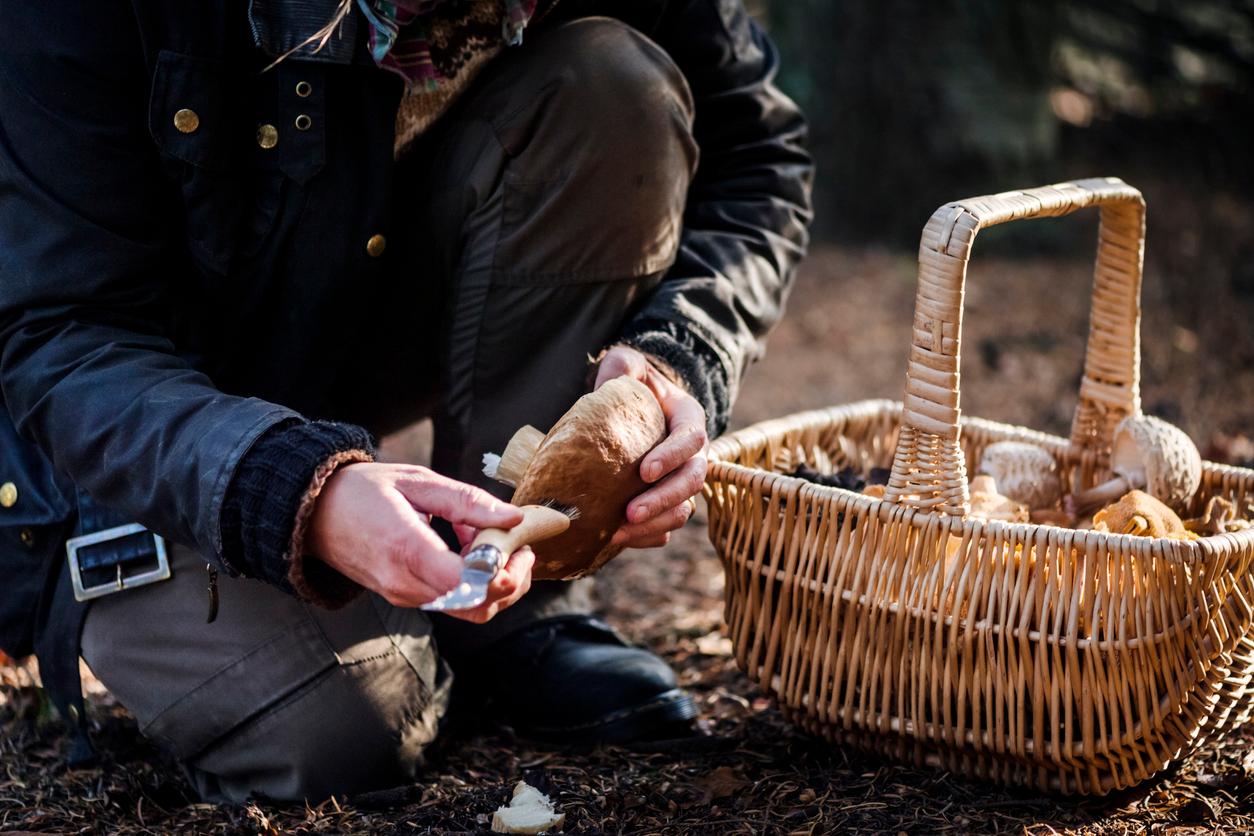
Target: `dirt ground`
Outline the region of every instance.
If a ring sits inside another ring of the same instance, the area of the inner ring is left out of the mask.
[[[0,670],[6,684],[0,694],[0,831],[83,833],[230,833],[319,832],[450,833],[482,831],[520,777],[547,791],[567,817],[568,833],[1073,833],[1075,834],[1254,832],[1254,729],[1195,754],[1176,770],[1145,786],[1104,799],[1060,799],[968,782],[941,772],[912,769],[831,747],[788,726],[769,699],[738,672],[721,629],[723,578],[699,515],[668,549],[627,554],[602,572],[597,591],[603,612],[625,635],[665,655],[700,701],[700,738],[670,744],[582,751],[538,748],[514,739],[509,730],[487,726],[465,730],[439,748],[416,783],[393,791],[302,806],[257,803],[223,808],[196,803],[176,767],[140,737],[125,712],[98,688],[92,695],[92,718],[104,760],[94,769],[66,770],[60,762],[67,745],[23,669]],[[785,323],[772,338],[767,358],[750,372],[734,419],[737,426],[807,408],[876,396],[900,395],[916,271],[912,254],[822,247],[806,262]],[[967,413],[1065,432],[1073,404],[1085,333],[1089,257],[1009,259],[994,249],[973,263],[967,299],[963,404]],[[1148,409],[1178,421],[1217,458],[1254,458],[1248,437],[1254,428],[1254,299],[1236,289],[1202,304],[1188,304],[1189,264],[1151,258],[1145,293],[1145,399]],[[420,456],[428,438],[422,427],[390,444],[397,455]]]

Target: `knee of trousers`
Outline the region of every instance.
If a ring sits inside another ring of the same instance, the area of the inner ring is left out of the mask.
[[[498,134],[510,159],[506,174],[505,229],[500,252],[505,263],[546,273],[582,273],[584,277],[608,279],[642,275],[668,267],[677,247],[688,186],[697,166],[698,148],[693,135],[693,98],[683,74],[662,48],[631,27],[609,18],[586,18],[567,23],[539,35],[522,71],[532,77],[518,92],[536,97],[498,125]],[[538,238],[554,242],[554,250],[537,244]]]
[[[675,173],[691,174],[697,152],[691,134],[694,110],[692,94],[681,70],[660,46],[630,26],[611,18],[595,17],[572,21],[545,35],[534,58],[548,73],[545,110],[559,121],[559,128],[584,139],[587,145],[609,155],[651,156],[676,168]]]
[[[433,694],[415,675],[396,655],[335,668],[185,762],[189,775],[204,799],[240,802],[256,794],[282,801],[320,800],[326,797],[388,788],[412,781],[427,745],[434,740],[447,705],[447,692]]]

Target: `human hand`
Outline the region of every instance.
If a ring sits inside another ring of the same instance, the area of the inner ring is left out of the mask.
[[[452,523],[461,541],[467,544],[482,527],[510,528],[522,521],[522,511],[471,485],[452,480],[423,467],[402,464],[358,463],[340,467],[327,481],[315,503],[305,540],[308,552],[396,606],[417,607],[452,589],[459,583],[462,561],[429,525],[431,517],[440,517]],[[467,621],[482,623],[521,598],[529,588],[534,555],[527,547],[514,552],[489,586],[487,600],[477,607],[448,613]]]
[[[631,501],[627,509],[627,521],[613,536],[611,543],[636,548],[663,546],[669,541],[670,532],[683,526],[695,509],[695,495],[700,491],[706,474],[708,442],[704,409],[697,400],[651,365],[640,351],[626,346],[615,346],[608,351],[600,363],[594,388],[615,377],[628,376],[644,383],[655,393],[667,421],[668,436],[645,456],[641,464],[641,478],[652,486]]]

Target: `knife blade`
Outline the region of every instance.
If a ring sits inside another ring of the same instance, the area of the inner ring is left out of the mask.
[[[513,552],[524,546],[543,541],[564,532],[578,515],[577,510],[553,505],[528,505],[522,507],[523,520],[511,529],[484,529],[476,536],[464,558],[459,581],[456,586],[420,608],[425,611],[440,612],[473,608],[486,600],[489,585]]]

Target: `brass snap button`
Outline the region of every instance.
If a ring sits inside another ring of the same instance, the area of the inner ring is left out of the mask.
[[[184,108],[177,111],[174,115],[174,124],[177,130],[185,134],[189,134],[194,132],[198,129],[200,122],[198,114],[193,110]]]
[[[306,114],[300,114],[294,119],[294,124],[297,129],[301,131],[307,131],[312,126],[312,118]]]
[[[0,507],[9,508],[14,506],[18,498],[18,493],[16,485],[12,482],[6,482],[0,486]]]
[[[382,255],[386,248],[386,237],[380,234],[375,234],[369,238],[366,245],[366,249],[369,256],[376,258]]]
[[[35,536],[34,531],[30,528],[23,528],[20,532],[19,536],[21,541],[26,547],[31,548],[35,545]]]
[[[263,149],[272,149],[277,145],[279,137],[277,129],[274,125],[266,123],[259,126],[257,130],[257,144]]]
[[[312,88],[309,82],[301,80],[295,86],[295,92],[298,97],[306,98],[312,94]]]

